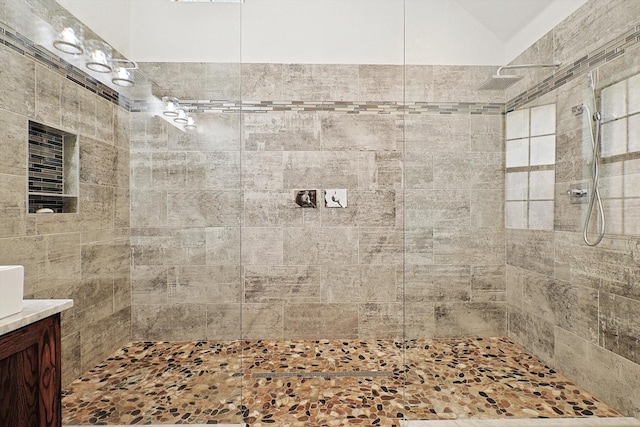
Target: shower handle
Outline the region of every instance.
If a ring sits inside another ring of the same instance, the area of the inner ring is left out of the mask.
[[[588,192],[588,190],[584,189],[579,189],[573,188],[575,189],[571,189],[567,190],[567,194],[571,197],[576,198],[581,198],[587,196]]]

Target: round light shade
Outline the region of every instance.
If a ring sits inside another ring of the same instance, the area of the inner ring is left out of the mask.
[[[162,97],[163,105],[163,115],[169,117],[178,117],[179,113],[178,114],[179,104],[178,99],[173,97]]]
[[[112,54],[112,50],[110,46],[103,42],[98,40],[89,40],[86,44],[88,59],[85,66],[90,70],[102,73],[108,73],[112,71],[111,62]]]
[[[189,123],[188,116],[188,115],[184,109],[179,109],[178,111],[178,115],[174,120],[175,123],[186,125]]]
[[[123,67],[118,67],[114,70],[114,74],[112,80],[113,84],[124,87],[130,87],[134,85],[133,77],[131,71]]]
[[[58,16],[53,19],[53,26],[55,33],[53,45],[57,50],[74,55],[81,55],[84,51],[82,44],[83,34],[83,29],[79,22],[69,17]]]
[[[187,122],[184,126],[184,129],[188,131],[193,131],[197,129],[197,127],[195,124],[195,120],[192,116],[188,115],[187,118]]]

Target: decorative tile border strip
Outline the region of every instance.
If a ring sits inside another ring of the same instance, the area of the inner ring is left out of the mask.
[[[90,91],[112,103],[128,110],[131,109],[130,101],[123,95],[61,58],[52,54],[19,33],[10,29],[2,24],[0,24],[0,44],[4,45],[10,48],[14,51],[38,63],[68,79],[78,85]]]
[[[579,59],[561,68],[552,75],[539,84],[532,87],[513,98],[506,103],[506,113],[521,107],[534,100],[560,87],[566,83],[582,76],[605,63],[613,60],[623,55],[630,49],[638,48],[640,45],[640,25],[635,26],[616,38]]]
[[[504,103],[474,103],[470,102],[448,103],[426,102],[410,102],[406,103],[383,101],[327,101],[323,102],[303,101],[234,101],[212,100],[180,100],[180,104],[188,108],[194,113],[212,112],[216,113],[259,113],[282,112],[322,112],[352,114],[439,114],[443,115],[452,114],[499,115],[504,113]],[[146,102],[133,101],[131,112],[142,112],[147,111],[151,108]]]
[[[319,377],[324,378],[349,378],[372,377],[390,377],[394,375],[390,372],[372,371],[352,371],[348,372],[292,372],[270,373],[253,373],[251,378],[315,378]]]

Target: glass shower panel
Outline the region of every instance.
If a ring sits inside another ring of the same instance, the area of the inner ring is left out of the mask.
[[[246,405],[250,408],[248,421],[286,425],[343,425],[348,418],[358,418],[364,424],[397,425],[402,409],[402,216],[402,187],[403,17],[402,2],[391,0],[311,0],[303,1],[259,0],[243,4],[242,95],[243,104],[242,171],[244,214],[242,225],[243,313],[243,350]],[[295,203],[299,196],[311,195],[311,203]],[[335,203],[335,195],[348,203]]]
[[[242,402],[241,319],[242,315],[241,224],[242,209],[240,96],[241,92],[240,40],[241,4],[213,2],[180,2],[138,0],[129,2],[132,20],[145,15],[145,29],[132,26],[131,53],[150,60],[138,60],[139,69],[153,82],[151,97],[141,100],[148,108],[132,112],[131,178],[132,208],[132,294],[133,332],[135,340],[170,341],[174,347],[168,350],[179,363],[169,363],[164,376],[177,384],[178,414],[189,424],[225,423],[239,424],[246,415]],[[182,114],[190,116],[185,126]]]
[[[455,339],[481,336],[495,336],[505,333],[505,293],[504,172],[503,125],[504,91],[478,91],[488,76],[495,72],[495,67],[465,66],[455,62],[463,55],[474,55],[466,48],[472,44],[456,42],[456,37],[465,30],[464,12],[448,2],[426,2],[419,0],[405,0],[405,44],[404,147],[403,154],[404,170],[404,324],[406,377],[405,392],[405,414],[408,420],[445,418],[451,409],[446,396],[456,379],[444,374],[445,370],[434,360],[450,356],[462,364],[465,357],[443,350],[457,345]],[[515,123],[509,136],[508,159],[523,165],[529,162],[529,120],[515,114],[507,118]],[[528,186],[528,174],[515,175],[511,176],[507,211],[512,213],[511,226],[518,227],[527,220],[522,190]],[[460,346],[471,352],[468,341]],[[437,22],[429,22],[430,16],[437,16]],[[424,384],[431,385],[425,392]]]

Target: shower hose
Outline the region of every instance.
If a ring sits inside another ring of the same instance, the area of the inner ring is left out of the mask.
[[[586,244],[590,246],[597,246],[604,238],[606,224],[602,202],[599,192],[598,186],[599,174],[599,166],[597,157],[600,141],[600,127],[601,117],[600,112],[597,111],[592,115],[591,111],[587,105],[582,104],[582,109],[587,112],[590,129],[590,137],[592,150],[591,173],[591,186],[589,194],[589,204],[583,228],[583,239]],[[598,225],[599,235],[595,241],[590,241],[588,235],[588,230],[593,217],[594,204],[597,204],[598,214]],[[595,130],[592,123],[595,122]]]

